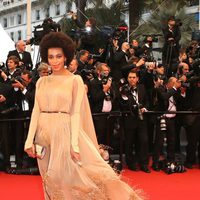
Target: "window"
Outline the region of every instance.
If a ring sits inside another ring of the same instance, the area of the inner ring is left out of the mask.
[[[60,4],[59,4],[57,5],[56,6],[56,15],[60,15]]]
[[[50,8],[47,8],[46,11],[46,18],[49,18],[50,16]]]
[[[8,27],[7,18],[4,18],[3,21],[3,26],[4,28]]]
[[[18,31],[18,40],[21,40],[22,36],[21,35],[21,31]]]
[[[22,22],[22,18],[21,14],[18,14],[17,17],[17,24],[21,24]]]
[[[14,32],[11,32],[10,35],[11,38],[14,42]]]
[[[36,10],[36,20],[40,20],[40,10]]]
[[[10,26],[14,26],[14,16],[11,16],[10,19]]]

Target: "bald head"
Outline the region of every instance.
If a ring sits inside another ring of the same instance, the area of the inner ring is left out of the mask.
[[[26,43],[22,40],[19,40],[16,45],[17,50],[21,52],[24,52],[26,47]]]
[[[127,51],[130,47],[129,43],[128,42],[124,42],[123,44],[122,42],[122,47],[120,48],[124,51]]]

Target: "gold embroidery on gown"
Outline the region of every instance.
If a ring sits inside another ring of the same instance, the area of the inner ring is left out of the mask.
[[[41,160],[38,159],[38,164],[43,181],[45,200],[141,200],[142,198],[127,184],[120,180],[113,170],[102,158],[99,153],[98,147],[87,96],[85,90],[81,77],[76,75],[52,75],[40,78],[37,83],[36,88],[35,105],[32,113],[29,131],[25,145],[25,149],[32,147],[34,141],[38,144],[46,147],[46,156]],[[82,167],[79,166],[71,159],[70,150],[71,145],[75,152],[80,152]],[[46,113],[41,111],[48,111],[53,113]]]

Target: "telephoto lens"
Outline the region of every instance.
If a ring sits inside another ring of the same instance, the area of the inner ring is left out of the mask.
[[[32,168],[19,169],[15,168],[17,169],[12,169],[10,172],[10,174],[23,175],[39,175],[39,171],[38,167],[30,167]]]
[[[160,121],[160,130],[162,131],[166,131],[167,130],[166,121],[165,117],[163,116],[161,116]]]

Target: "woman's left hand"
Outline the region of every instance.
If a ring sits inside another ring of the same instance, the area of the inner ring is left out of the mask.
[[[72,160],[76,163],[81,161],[80,154],[74,151],[72,147],[71,146],[70,152]]]

